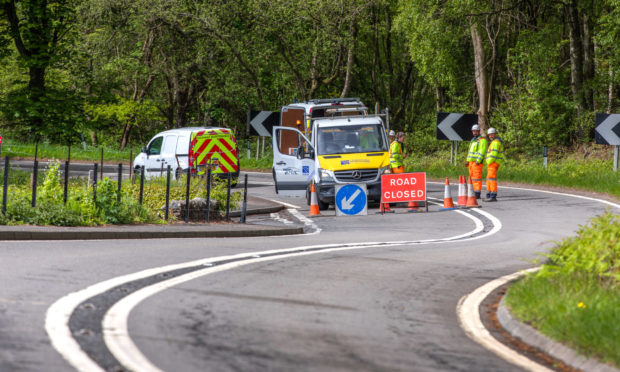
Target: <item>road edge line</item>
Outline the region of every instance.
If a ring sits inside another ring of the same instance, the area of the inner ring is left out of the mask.
[[[511,363],[529,371],[540,372],[552,371],[544,366],[518,353],[497,340],[493,337],[483,324],[480,315],[479,307],[483,300],[492,292],[497,288],[526,274],[540,269],[540,267],[528,269],[504,276],[487,283],[461,298],[457,304],[456,311],[460,325],[468,337],[501,358]]]

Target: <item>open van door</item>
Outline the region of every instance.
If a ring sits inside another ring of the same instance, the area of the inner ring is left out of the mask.
[[[309,140],[296,128],[278,126],[273,128],[272,144],[273,146],[273,175],[277,193],[285,195],[298,196],[305,196],[306,190],[315,172],[315,151]]]

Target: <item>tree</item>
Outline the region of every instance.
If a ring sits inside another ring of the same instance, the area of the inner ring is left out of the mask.
[[[54,100],[46,96],[46,75],[50,66],[60,58],[63,50],[60,44],[69,32],[74,18],[73,5],[70,1],[26,0],[22,1],[10,0],[0,0],[0,17],[5,23],[19,56],[19,61],[28,71],[28,83],[23,95],[14,94],[16,105],[11,106],[22,113],[24,120],[22,129],[38,137],[51,128],[44,128],[44,120],[49,111],[54,109]],[[53,129],[54,123],[46,123]]]

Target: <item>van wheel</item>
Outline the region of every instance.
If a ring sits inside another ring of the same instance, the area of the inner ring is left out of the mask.
[[[325,210],[329,209],[330,204],[328,203],[326,203],[322,202],[319,198],[318,203],[319,210]]]
[[[174,178],[175,180],[179,180],[181,177],[185,172],[179,167],[177,167],[175,171]]]

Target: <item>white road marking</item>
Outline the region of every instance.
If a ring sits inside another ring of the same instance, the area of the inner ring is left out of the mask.
[[[486,284],[480,287],[471,293],[462,297],[459,302],[456,309],[460,324],[468,337],[507,361],[529,371],[546,372],[551,370],[535,362],[511,349],[494,338],[485,327],[481,321],[479,307],[483,300],[495,289],[527,273],[538,270],[540,268],[533,268],[501,277]]]
[[[155,268],[110,279],[62,297],[49,308],[46,315],[46,330],[56,350],[74,367],[80,371],[103,371],[82,349],[71,335],[69,327],[69,319],[77,306],[89,298],[96,296],[122,284],[170,271],[195,266],[204,265],[205,269],[197,271],[154,284],[132,293],[118,302],[107,311],[102,324],[105,342],[108,348],[123,366],[131,370],[150,371],[158,371],[139,350],[130,338],[127,327],[129,312],[144,299],[174,285],[206,275],[259,262],[335,251],[381,247],[388,247],[412,244],[426,244],[468,241],[479,237],[460,239],[482,231],[484,224],[478,220],[474,229],[468,233],[441,239],[434,239],[414,241],[380,242],[317,245],[239,254],[230,256],[214,257],[178,264]],[[245,260],[222,265],[213,266],[213,262],[229,259],[243,259]],[[302,215],[297,210],[289,210],[292,214],[299,213],[296,217],[314,224],[311,220]],[[499,231],[495,229],[482,235],[482,237],[489,236]],[[467,213],[457,211],[475,221],[475,217]],[[281,254],[277,256],[251,258],[255,256],[263,256],[269,254]],[[322,249],[311,251],[302,251],[309,249]],[[316,233],[321,232],[318,227]]]

